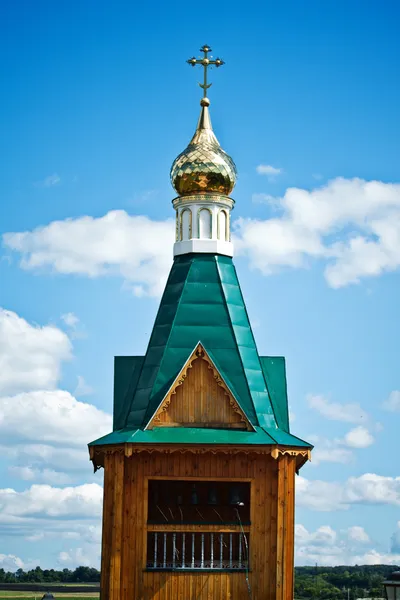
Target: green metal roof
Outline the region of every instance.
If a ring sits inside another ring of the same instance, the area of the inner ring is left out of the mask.
[[[286,372],[285,361],[284,357],[272,357],[260,356],[261,365],[271,401],[272,403],[277,424],[279,428],[289,433],[290,432],[288,406]]]
[[[233,262],[230,257],[208,254],[186,254],[175,258],[160,305],[145,357],[116,357],[114,395],[114,432],[92,443],[112,444],[133,441],[137,443],[179,443],[280,444],[310,447],[307,443],[289,434],[285,368],[284,358],[259,357]],[[181,428],[163,428],[144,431],[177,376],[199,342],[202,344],[253,426],[255,432]]]
[[[146,444],[166,444],[205,445],[286,445],[309,448],[310,444],[289,434],[275,430],[274,434],[268,433],[261,427],[256,427],[254,432],[237,430],[202,428],[176,428],[160,427],[149,430],[135,429],[126,429],[112,432],[90,444],[90,446],[127,443]]]
[[[120,356],[114,358],[114,394],[113,417],[113,430],[121,429],[125,426],[128,411],[130,407],[131,399],[135,391],[145,356]]]

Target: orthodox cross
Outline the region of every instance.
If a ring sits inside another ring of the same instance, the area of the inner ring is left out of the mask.
[[[226,63],[218,57],[214,60],[210,60],[207,54],[213,50],[207,45],[203,45],[200,51],[204,53],[204,57],[200,59],[196,59],[195,56],[186,61],[193,67],[197,65],[203,66],[204,70],[204,78],[203,83],[198,83],[203,90],[203,98],[207,98],[207,89],[213,84],[207,84],[207,71],[208,67],[213,66],[219,67]]]

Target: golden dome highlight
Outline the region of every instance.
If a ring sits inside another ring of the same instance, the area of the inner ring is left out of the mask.
[[[208,108],[209,104],[209,99],[205,97],[201,101],[201,112],[196,131],[188,146],[175,160],[171,169],[171,182],[177,193],[181,196],[197,194],[214,193],[228,196],[232,191],[236,183],[237,173],[235,164],[231,157],[222,149],[212,129],[211,121]]]

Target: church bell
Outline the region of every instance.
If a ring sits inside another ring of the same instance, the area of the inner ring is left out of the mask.
[[[197,505],[199,504],[199,500],[197,491],[196,486],[194,483],[192,487],[191,500],[191,504],[193,505]]]
[[[215,487],[211,487],[208,492],[208,505],[217,505],[218,503],[218,497],[217,492]]]
[[[239,486],[235,485],[234,485],[230,487],[229,492],[229,504],[233,506],[239,506],[244,504],[242,495]]]

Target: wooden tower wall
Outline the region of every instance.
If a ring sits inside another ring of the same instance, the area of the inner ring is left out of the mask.
[[[212,451],[170,448],[138,451],[122,447],[102,447],[105,471],[101,577],[101,600],[244,600],[249,597],[244,572],[165,572],[145,571],[147,532],[155,529],[154,525],[147,525],[148,480],[152,478],[229,481],[236,480],[251,481],[251,519],[250,534],[250,582],[253,600],[293,600],[294,522],[294,490],[296,457],[289,454],[281,454],[275,459],[271,455],[255,451],[241,452],[216,446]],[[169,525],[169,531],[199,531],[203,526],[193,525],[189,526]],[[238,526],[226,526],[223,531],[238,531]],[[215,526],[215,531],[221,531],[220,526]]]

